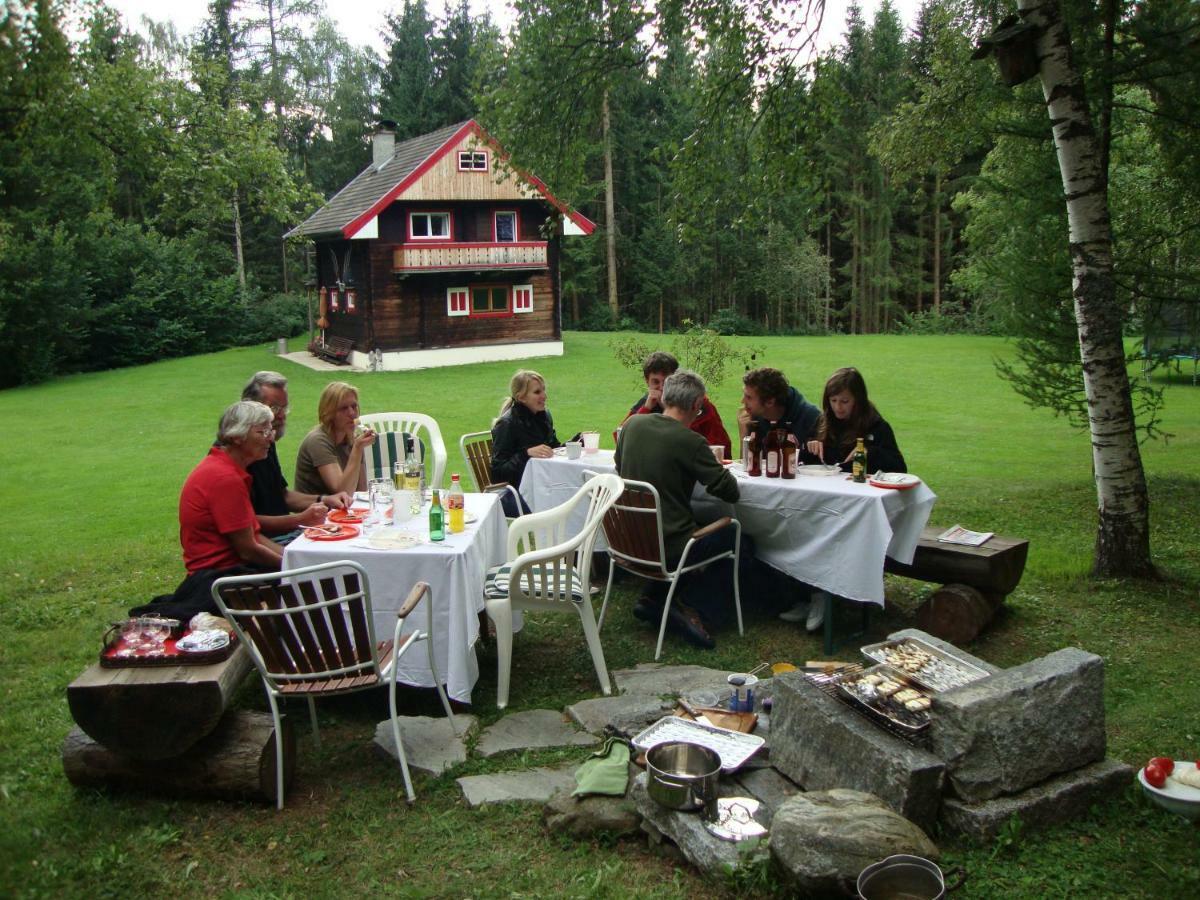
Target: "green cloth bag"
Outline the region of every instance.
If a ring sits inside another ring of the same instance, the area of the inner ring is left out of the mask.
[[[628,786],[630,751],[628,744],[616,737],[609,737],[602,748],[585,761],[576,771],[575,775],[577,786],[572,796],[583,796],[593,794],[624,796]]]

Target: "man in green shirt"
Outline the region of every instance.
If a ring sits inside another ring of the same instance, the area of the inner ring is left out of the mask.
[[[683,368],[664,381],[662,397],[663,412],[632,416],[624,425],[614,460],[621,477],[651,483],[659,493],[668,568],[676,565],[688,540],[699,528],[691,507],[691,497],[698,482],[714,497],[732,503],[740,498],[735,477],[715,459],[705,439],[689,427],[702,412],[706,389],[701,377]],[[708,626],[720,621],[732,603],[729,587],[732,575],[719,572],[733,564],[727,558],[704,570],[687,574],[676,592],[689,602],[673,601],[669,621],[692,643],[711,650],[716,645],[708,633]],[[700,538],[688,558],[701,558],[734,546],[736,528],[722,527]],[[657,623],[668,588],[665,584],[655,582],[633,610],[636,617]],[[741,554],[751,552],[743,535]]]

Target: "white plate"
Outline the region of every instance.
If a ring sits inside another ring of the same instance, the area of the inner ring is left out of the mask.
[[[879,472],[869,478],[869,482],[874,486],[883,488],[904,489],[914,487],[922,482],[918,476],[905,473],[891,473]]]
[[[1143,768],[1138,770],[1137,777],[1147,795],[1162,807],[1193,821],[1200,821],[1200,790],[1178,782],[1172,776],[1168,776],[1167,780],[1162,788],[1157,788],[1146,782]],[[1175,771],[1198,768],[1194,762],[1184,760],[1175,760]]]
[[[797,466],[796,471],[797,475],[813,477],[829,477],[847,474],[836,465],[812,464]]]
[[[411,533],[402,531],[389,533],[384,530],[372,534],[367,542],[371,548],[386,550],[399,550],[410,549],[423,543],[422,539]]]

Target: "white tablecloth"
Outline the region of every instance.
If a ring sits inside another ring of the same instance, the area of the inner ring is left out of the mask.
[[[479,612],[483,610],[483,587],[487,568],[505,562],[507,527],[503,512],[495,494],[467,494],[465,509],[478,518],[460,534],[448,533],[444,542],[429,543],[427,512],[400,526],[390,527],[384,531],[409,532],[423,541],[410,549],[377,550],[367,546],[364,537],[342,541],[312,541],[302,536],[286,546],[283,561],[285,569],[344,559],[354,560],[366,569],[370,584],[376,640],[391,639],[397,612],[416,581],[427,581],[431,586],[434,613],[432,635],[435,662],[451,698],[468,703],[479,672],[474,647],[479,634]],[[403,683],[431,688],[434,684],[425,647],[416,644],[401,659],[397,678]],[[403,635],[426,625],[425,599],[405,625]]]
[[[803,476],[787,480],[745,476],[737,462],[732,466],[742,497],[733,507],[708,496],[698,484],[693,506],[702,520],[732,513],[755,540],[759,559],[801,581],[843,597],[884,604],[883,569],[885,555],[903,563],[910,563],[937,496],[923,483],[906,490],[883,489],[850,481],[848,476],[815,477]],[[557,455],[551,459],[529,459],[520,484],[520,491],[534,511],[550,508],[568,499],[585,479],[584,471],[615,472],[612,451],[602,450],[573,461]]]

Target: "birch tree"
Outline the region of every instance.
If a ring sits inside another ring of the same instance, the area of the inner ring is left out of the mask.
[[[1022,17],[1037,27],[1036,49],[1043,92],[1050,121],[1066,201],[1074,306],[1092,446],[1093,465],[1098,501],[1098,527],[1093,571],[1103,575],[1151,575],[1154,571],[1150,553],[1148,493],[1137,440],[1133,405],[1122,338],[1122,312],[1116,296],[1105,156],[1090,115],[1082,77],[1073,60],[1070,36],[1058,0],[1017,0]]]

